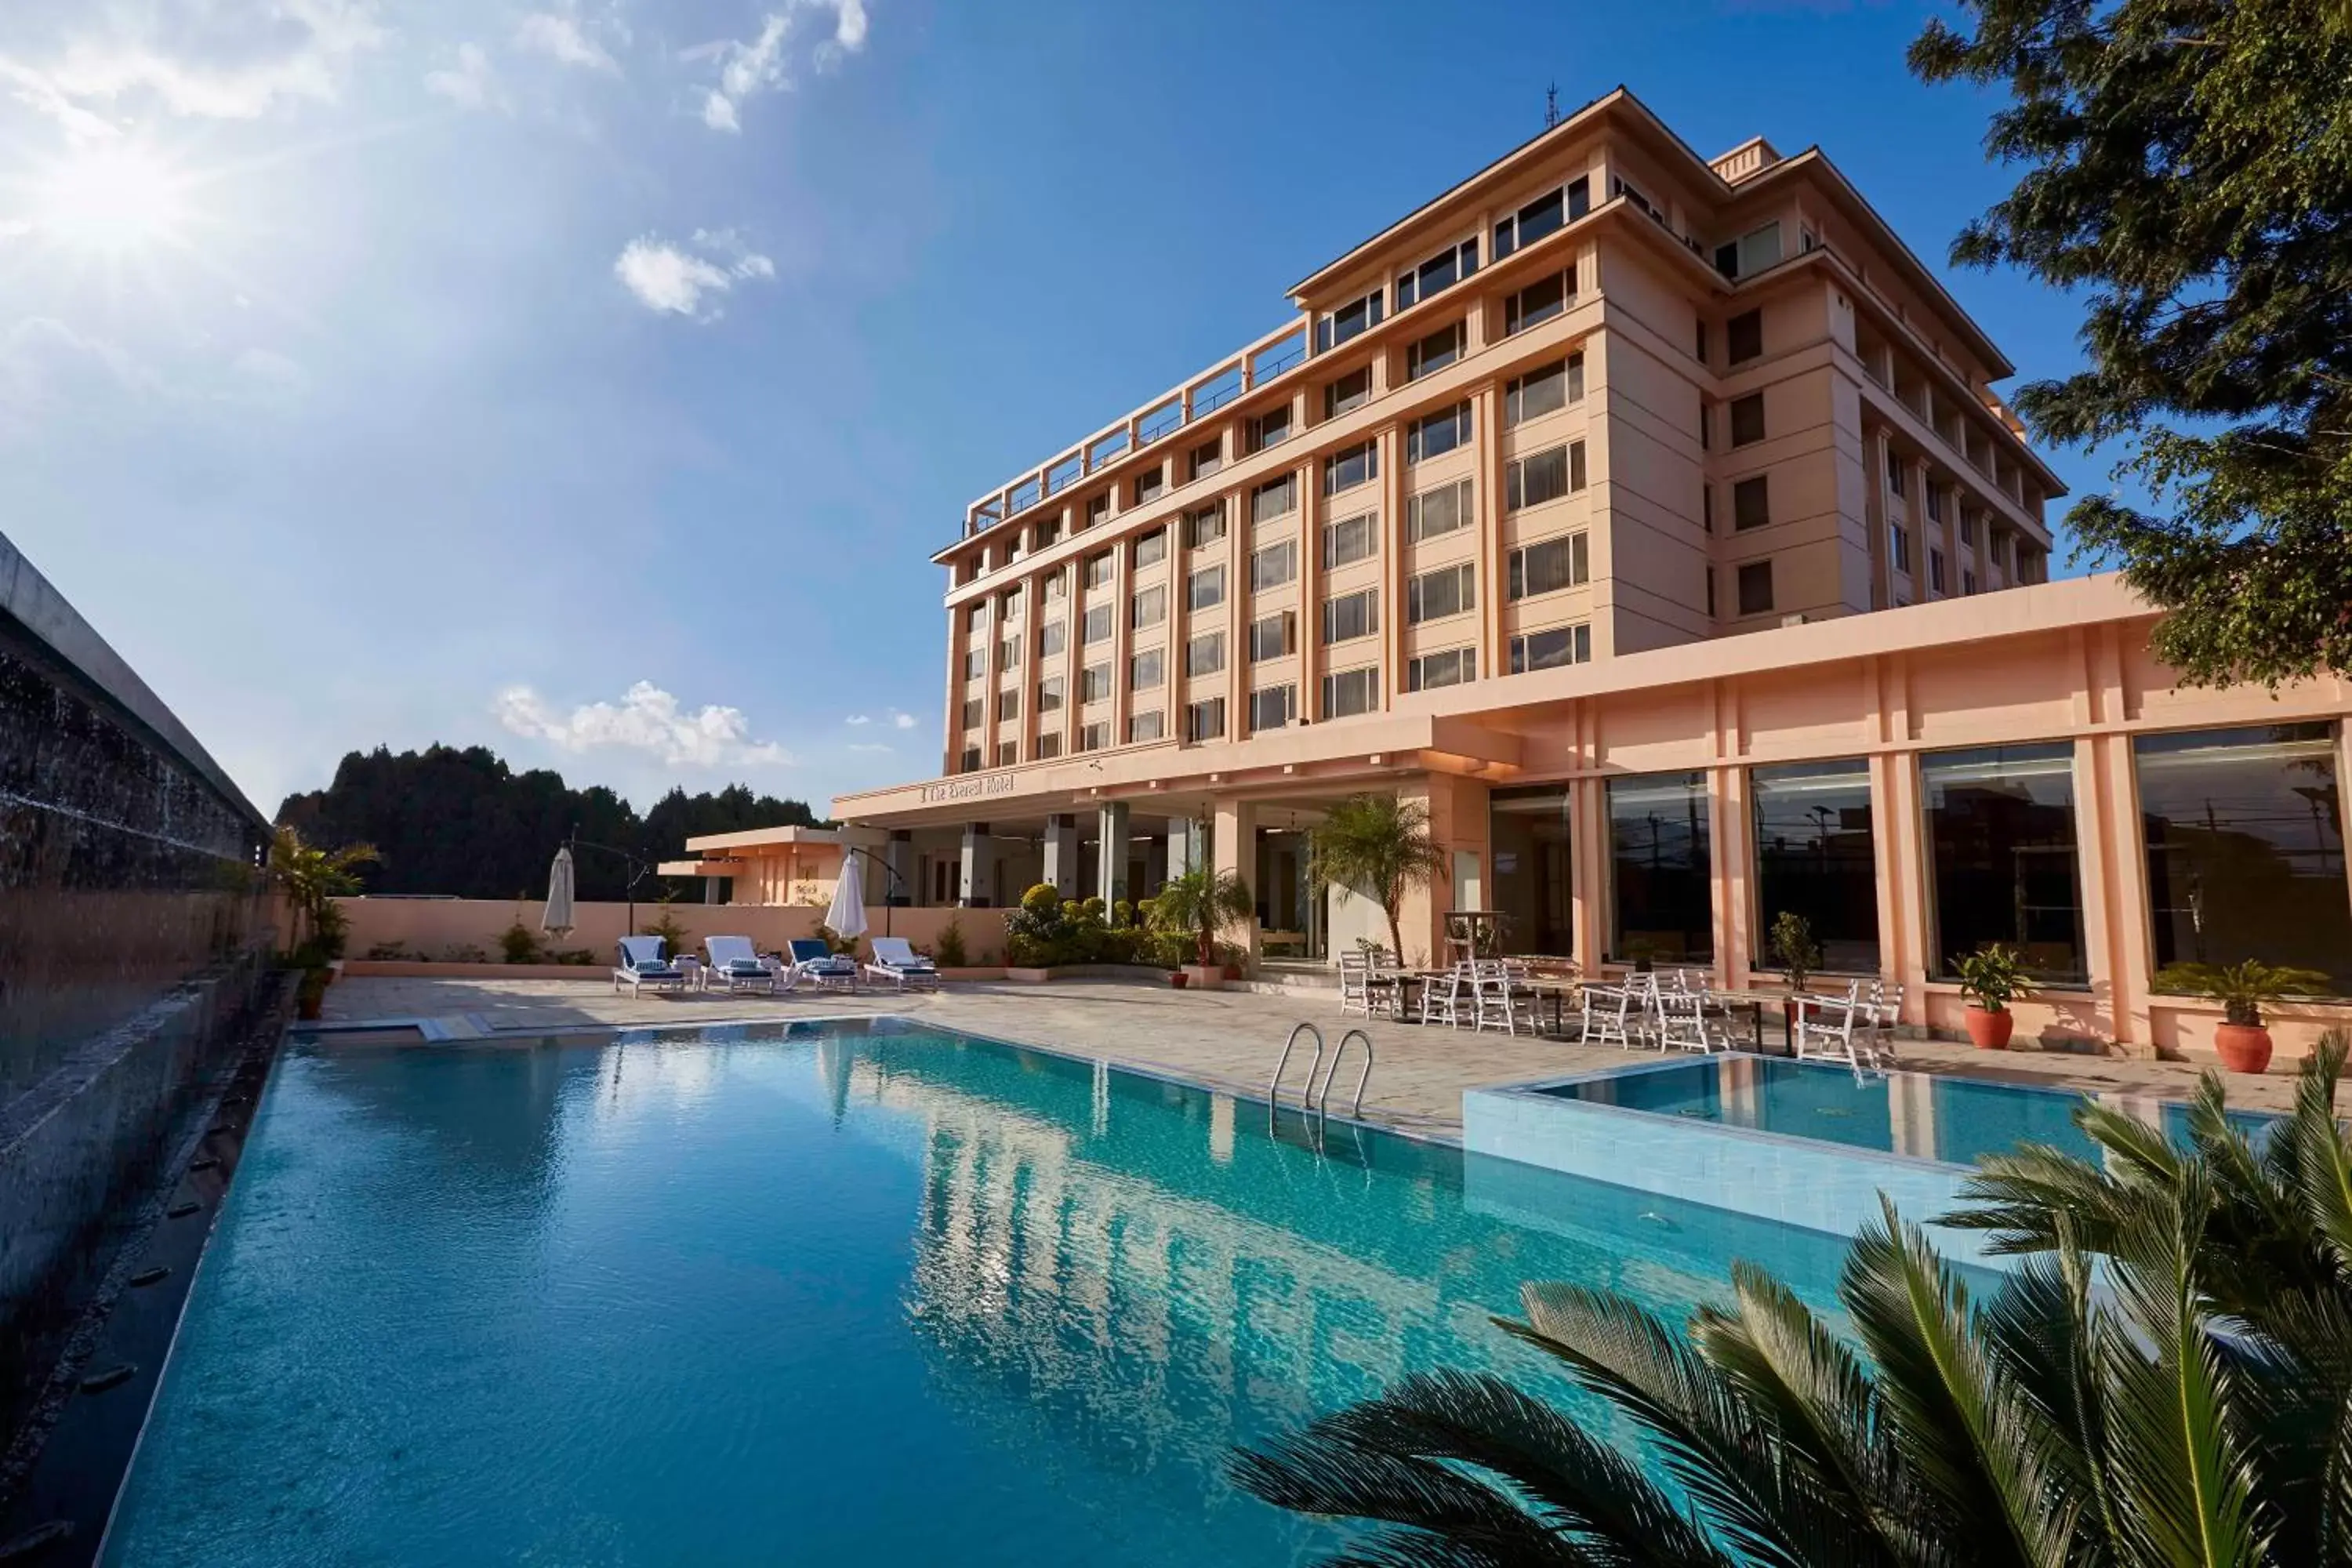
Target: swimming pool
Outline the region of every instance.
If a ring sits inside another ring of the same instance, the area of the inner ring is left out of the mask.
[[[1528,1278],[1613,1286],[1675,1317],[1721,1291],[1733,1256],[1766,1262],[1817,1305],[1830,1305],[1841,1240],[1334,1122],[1319,1153],[1290,1121],[1270,1137],[1263,1106],[1089,1063],[890,1022],[761,1026],[564,1041],[423,1047],[289,1047],[265,1097],[109,1535],[112,1563],[1291,1563],[1338,1534],[1234,1492],[1222,1477],[1227,1451],[1433,1365],[1492,1369],[1573,1402],[1545,1360],[1491,1328]]]

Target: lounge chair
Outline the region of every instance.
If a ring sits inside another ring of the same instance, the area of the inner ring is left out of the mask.
[[[777,985],[777,973],[761,962],[750,939],[740,936],[712,936],[704,941],[708,957],[707,973],[709,980],[719,984],[730,993],[739,989],[759,989],[772,994]]]
[[[885,936],[871,939],[873,956],[863,967],[866,973],[891,982],[902,990],[911,986],[920,989],[938,989],[940,978],[932,961],[915,952],[907,939]]]
[[[646,985],[683,994],[688,976],[664,956],[664,939],[654,935],[635,935],[622,938],[617,944],[617,962],[612,972],[615,994],[625,981],[634,997]]]
[[[811,981],[824,989],[855,989],[859,973],[857,963],[846,956],[835,954],[822,939],[794,939],[787,944],[792,966],[798,979]]]

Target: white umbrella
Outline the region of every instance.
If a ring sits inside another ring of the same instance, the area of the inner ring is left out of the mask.
[[[825,919],[825,924],[843,939],[855,939],[866,933],[868,928],[865,913],[860,862],[856,855],[845,850],[844,862]]]
[[[568,847],[560,847],[551,866],[548,895],[542,919],[542,930],[559,936],[568,935],[574,928],[574,870],[572,854]]]

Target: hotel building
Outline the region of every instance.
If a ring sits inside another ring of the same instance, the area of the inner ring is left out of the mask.
[[[1622,89],[1585,108],[1299,281],[1286,324],[974,501],[934,562],[947,574],[945,721],[940,777],[838,799],[834,813],[888,864],[888,894],[917,904],[1003,905],[1042,880],[1071,896],[1139,897],[1190,863],[1237,870],[1258,899],[1253,948],[1318,962],[1386,926],[1358,899],[1308,889],[1304,833],[1334,799],[1371,789],[1425,802],[1453,872],[1408,907],[1408,960],[1441,955],[1446,909],[1499,910],[1511,949],[1575,957],[1589,973],[1642,957],[1708,967],[1733,987],[1769,967],[1762,933],[1782,909],[1807,915],[1834,972],[1900,983],[1912,1023],[1957,1024],[1949,957],[1996,939],[2021,946],[2043,981],[2022,1028],[2167,1050],[2202,1045],[2219,1011],[2150,989],[2162,963],[2255,957],[2324,970],[2352,993],[2352,884],[2343,837],[2348,690],[2333,679],[2269,692],[2184,689],[2147,651],[2151,613],[2111,576],[2050,583],[2046,504],[2064,490],[1991,389],[2011,364],[1819,150],[1784,155],[1760,138],[1706,159]],[[2291,1051],[2345,1008],[2288,1007],[2274,1030]]]

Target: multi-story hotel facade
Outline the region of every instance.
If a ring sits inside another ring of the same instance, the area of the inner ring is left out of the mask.
[[[2352,883],[2342,833],[2351,692],[2335,679],[2267,691],[2184,689],[2147,651],[2152,613],[2110,576],[2049,583],[2045,504],[2064,490],[1990,388],[2012,365],[1818,150],[1784,157],[1760,139],[1706,160],[1622,89],[1587,107],[1299,282],[1293,321],[974,502],[944,549],[948,659],[940,776],[836,800],[834,813],[888,863],[888,894],[917,903],[1003,904],[1041,880],[1072,896],[1140,897],[1188,863],[1237,870],[1258,899],[1251,945],[1322,960],[1379,924],[1357,900],[1307,886],[1305,832],[1334,799],[1371,789],[1424,801],[1454,870],[1408,904],[1408,960],[1441,953],[1445,910],[1498,910],[1510,948],[1575,958],[1589,973],[1642,958],[1708,966],[1733,986],[1770,967],[1762,933],[1781,909],[1806,914],[1833,971],[1900,983],[1913,1023],[1950,1027],[1960,1009],[1949,959],[1993,939],[2021,946],[2045,981],[2024,1026],[2142,1048],[2201,1046],[2219,1013],[2151,989],[2163,963],[2255,957],[2326,971],[2352,994]],[[2291,1049],[2345,1008],[2289,1007],[2275,1031]]]

